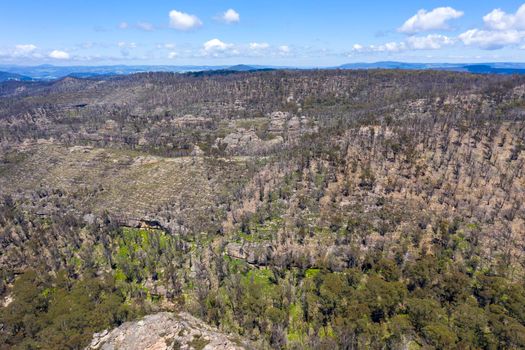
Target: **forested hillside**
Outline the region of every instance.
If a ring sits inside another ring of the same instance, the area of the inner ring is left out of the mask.
[[[149,73],[89,79],[66,78],[52,82],[8,81],[0,84],[0,349],[81,349],[88,345],[94,333],[156,311],[186,311],[224,332],[241,337],[258,349],[525,349],[525,77],[426,71],[277,71],[262,72]]]

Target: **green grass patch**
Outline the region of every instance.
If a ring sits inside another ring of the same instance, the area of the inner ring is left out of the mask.
[[[305,278],[314,278],[319,274],[321,270],[318,268],[310,268],[305,271]]]

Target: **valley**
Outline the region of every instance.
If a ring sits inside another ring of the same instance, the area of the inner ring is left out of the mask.
[[[52,81],[9,81],[0,83],[0,301],[0,349],[84,349],[106,330],[114,345],[141,322],[171,322],[170,335],[157,331],[155,341],[176,340],[199,350],[219,338],[232,348],[335,349],[517,349],[525,346],[525,77],[518,75],[477,75],[463,72],[379,70],[322,70],[210,71],[179,74],[164,72],[82,78],[68,77]],[[180,321],[196,325],[191,339],[179,333]],[[177,349],[173,341],[158,348]]]

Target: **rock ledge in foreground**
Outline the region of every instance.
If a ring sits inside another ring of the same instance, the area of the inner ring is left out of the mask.
[[[247,349],[247,346],[238,340],[224,334],[187,313],[174,313],[163,312],[149,315],[138,321],[127,322],[111,331],[105,331],[95,334],[91,343],[86,350],[116,350],[120,349],[133,350],[157,350],[182,349],[209,350],[213,349],[222,350],[228,350]]]

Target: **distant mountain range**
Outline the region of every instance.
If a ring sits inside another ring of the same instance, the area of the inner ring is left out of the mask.
[[[333,68],[346,69],[391,69],[414,70],[443,70],[487,74],[525,74],[525,63],[482,63],[478,64],[460,63],[410,63],[390,61],[383,61],[385,62],[365,63],[356,63],[346,64]]]
[[[17,81],[29,81],[33,80],[33,78],[26,76],[14,73],[8,72],[0,71],[0,82],[8,81],[12,80]]]
[[[69,76],[82,78],[93,77],[104,75],[123,75],[136,73],[153,71],[158,72],[180,72],[199,71],[223,69],[228,68],[228,66],[169,66],[157,65],[153,66],[143,65],[132,66],[124,65],[102,66],[56,66],[50,65],[28,66],[0,66],[0,71],[23,75],[30,77],[37,80],[51,80]]]
[[[525,63],[483,63],[479,64],[459,63],[412,63],[389,61],[369,63],[352,63],[331,67],[305,67],[283,66],[248,65],[242,64],[230,66],[226,65],[220,66],[202,66],[194,65],[182,66],[160,65],[132,65],[96,66],[58,66],[48,65],[30,66],[0,65],[0,81],[15,80],[21,81],[40,80],[52,80],[68,76],[80,78],[87,78],[108,75],[123,75],[144,72],[176,72],[180,73],[191,72],[218,71],[236,71],[240,72],[279,69],[347,69],[351,70],[364,69],[390,69],[413,70],[441,70],[465,72],[484,74],[525,74]]]

